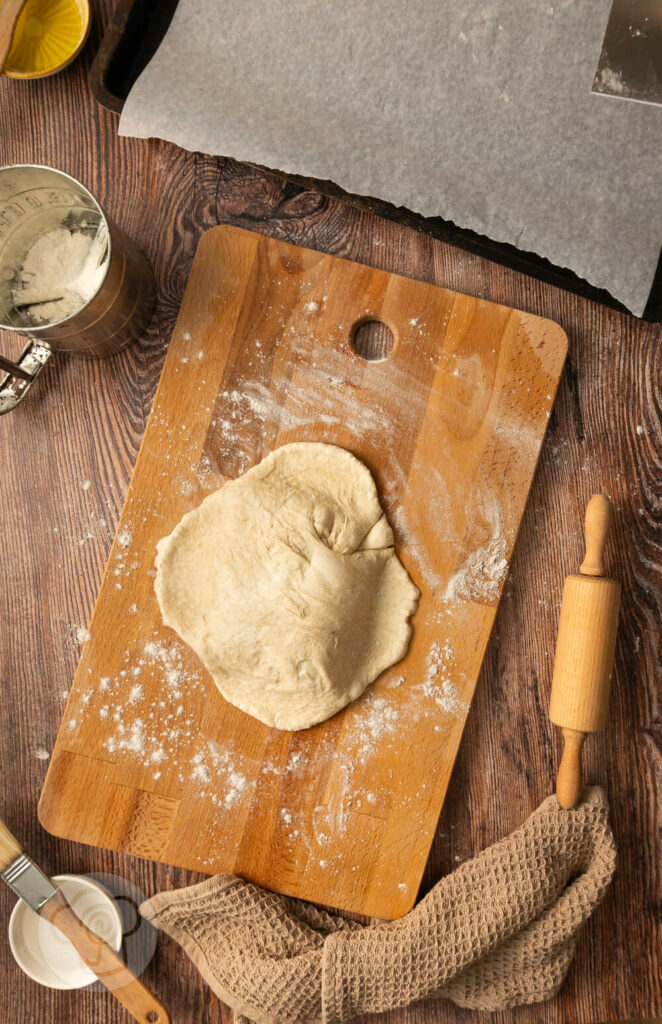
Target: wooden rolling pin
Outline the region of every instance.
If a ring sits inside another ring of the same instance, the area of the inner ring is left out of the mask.
[[[611,502],[604,494],[593,495],[587,507],[585,523],[586,554],[578,574],[566,577],[563,594],[556,650],[549,716],[552,723],[561,727],[564,738],[564,750],[557,778],[556,793],[562,807],[571,808],[580,800],[583,788],[582,749],[587,733],[602,730],[606,725],[620,601],[620,583],[605,576],[604,551],[612,516]]]

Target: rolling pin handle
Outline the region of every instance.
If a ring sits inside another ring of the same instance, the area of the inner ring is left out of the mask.
[[[587,506],[585,520],[585,532],[586,554],[579,571],[581,575],[598,576],[606,576],[606,569],[604,559],[604,551],[612,517],[612,507],[609,498],[602,494],[596,494],[590,500]]]
[[[582,749],[587,733],[563,727],[564,748],[557,778],[556,792],[559,803],[564,809],[571,809],[580,801],[584,786],[582,758]]]

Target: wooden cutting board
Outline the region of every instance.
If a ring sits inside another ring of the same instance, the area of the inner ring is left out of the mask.
[[[397,918],[413,905],[447,788],[562,369],[568,341],[556,322],[224,225],[208,231],[198,249],[40,802],[40,821],[56,835],[210,873],[230,871],[276,891],[383,918]],[[155,546],[207,493],[256,464],[268,451],[293,440],[327,441],[343,446],[363,460],[373,473],[395,534],[398,553],[422,593],[408,654],[344,711],[313,729],[293,734],[270,729],[225,702],[197,658],[162,622],[153,590]],[[391,329],[395,345],[387,359],[363,359],[356,327],[375,318]]]

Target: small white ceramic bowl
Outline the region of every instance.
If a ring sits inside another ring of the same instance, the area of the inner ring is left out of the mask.
[[[75,989],[85,987],[96,980],[96,976],[84,963],[70,942],[52,925],[29,908],[25,902],[19,900],[11,914],[9,924],[9,940],[12,953],[17,963],[30,978],[42,985],[56,989]],[[123,934],[122,917],[115,901],[105,888],[90,878],[71,875],[60,875],[53,878],[78,916],[93,932],[106,940],[117,952],[120,948]]]

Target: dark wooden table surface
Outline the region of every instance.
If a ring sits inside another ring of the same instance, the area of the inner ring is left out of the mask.
[[[198,239],[215,223],[232,223],[558,319],[570,337],[569,357],[499,613],[425,878],[425,886],[517,826],[552,789],[560,741],[546,718],[562,579],[580,563],[582,511],[590,494],[603,489],[613,497],[617,514],[609,554],[610,571],[623,581],[623,601],[610,720],[606,732],[588,740],[587,777],[608,790],[620,863],[614,886],[581,937],[575,962],[560,996],[547,1004],[492,1017],[525,1024],[599,1021],[662,1015],[662,854],[662,725],[660,713],[661,530],[662,493],[660,328],[546,285],[345,202],[287,183],[277,176],[228,160],[184,152],[169,143],[117,138],[117,119],[94,104],[86,74],[112,6],[109,0],[96,5],[93,32],[81,58],[61,75],[38,82],[0,81],[0,163],[33,162],[52,164],[81,179],[148,255],[157,275],[157,313],[143,342],[105,363],[56,358],[22,406],[0,420],[1,482],[0,813],[46,870],[55,872],[105,872],[129,878],[146,894],[191,883],[200,877],[157,864],[57,840],[39,828],[37,801],[77,658],[76,630],[88,622]],[[107,994],[92,988],[69,994],[38,987],[19,971],[4,940],[0,942],[0,1021],[4,1024],[87,1022],[118,1024],[129,1019]],[[180,1024],[210,1024],[231,1018],[173,942],[163,937],[145,975]],[[428,1002],[389,1016],[390,1024],[483,1020],[484,1016]],[[4,936],[14,899],[4,886],[0,891],[0,933]],[[18,339],[5,333],[0,339],[3,352],[18,352]]]

